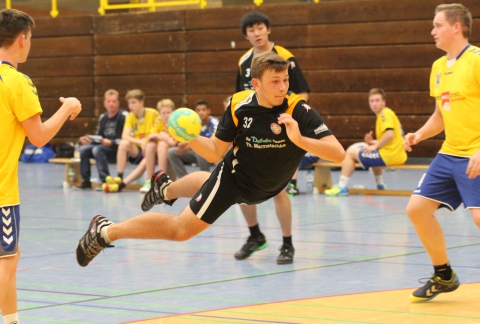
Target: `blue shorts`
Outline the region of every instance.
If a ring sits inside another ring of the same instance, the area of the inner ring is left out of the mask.
[[[467,174],[465,173],[470,159],[463,157],[459,157],[438,153],[425,173],[420,180],[417,187],[413,192],[413,196],[421,196],[438,202],[441,204],[439,208],[444,207],[454,211],[463,202],[466,209],[473,208],[480,208],[480,176],[473,179],[469,179]]]
[[[360,148],[358,152],[358,160],[364,169],[367,169],[371,167],[383,166],[387,166],[383,160],[380,155],[378,150],[374,150],[374,151],[368,153],[364,152],[362,148]]]
[[[13,206],[6,206],[0,207],[0,225],[2,229],[0,235],[0,258],[5,257],[13,256],[17,254],[18,246],[19,235],[20,225],[20,205]]]
[[[300,166],[299,168],[303,170],[304,169],[311,167],[312,164],[317,162],[319,161],[319,157],[316,156],[311,153],[307,152],[300,162]]]

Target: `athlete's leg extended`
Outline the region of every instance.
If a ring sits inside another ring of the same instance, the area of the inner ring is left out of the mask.
[[[17,313],[17,304],[16,281],[16,272],[19,259],[20,255],[20,249],[18,249],[16,255],[9,256],[0,258],[0,309],[3,316]]]
[[[478,229],[479,228],[480,230],[480,208],[471,208],[471,212],[472,212],[473,219]]]
[[[440,265],[448,263],[448,258],[444,234],[439,222],[434,215],[434,213],[439,207],[440,203],[420,196],[411,196],[410,200],[407,207],[407,214],[413,225],[423,245],[430,257],[433,265]]]

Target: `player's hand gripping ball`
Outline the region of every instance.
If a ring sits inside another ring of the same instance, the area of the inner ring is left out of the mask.
[[[194,110],[187,108],[179,108],[174,110],[168,120],[168,129],[171,136],[176,140],[180,142],[189,142],[196,138],[200,133],[202,128],[202,124],[201,120],[199,116]]]

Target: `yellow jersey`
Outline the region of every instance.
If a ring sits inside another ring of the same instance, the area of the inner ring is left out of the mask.
[[[381,157],[386,165],[402,165],[407,159],[407,154],[403,146],[404,134],[402,126],[394,111],[387,107],[386,107],[377,115],[376,122],[376,137],[379,142],[386,130],[391,129],[394,131],[394,136],[392,140],[378,150]]]
[[[31,79],[27,76],[17,71],[10,63],[0,61],[0,137],[2,141],[0,148],[0,207],[6,206],[17,205],[20,203],[18,183],[18,161],[25,139],[26,134],[21,123],[31,117],[43,113],[38,97],[36,88]]]
[[[152,128],[150,132],[152,134],[157,133],[164,132],[168,133],[168,125],[166,125],[161,117],[158,117],[157,121],[155,123]]]
[[[125,123],[124,128],[129,129],[132,137],[139,140],[146,140],[158,118],[158,111],[155,109],[146,107],[144,113],[143,118],[139,119],[137,117],[134,113],[130,112],[127,117]]]
[[[480,149],[480,50],[478,47],[469,45],[450,67],[445,56],[435,61],[432,67],[430,78],[430,95],[434,98],[443,118],[445,135],[445,139],[439,152],[451,155],[465,157],[470,157]]]

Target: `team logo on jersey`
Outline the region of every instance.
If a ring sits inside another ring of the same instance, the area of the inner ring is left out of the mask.
[[[195,200],[196,202],[200,202],[202,199],[202,195],[200,192],[200,194]]]
[[[273,133],[277,135],[281,133],[281,126],[276,123],[272,123],[270,126],[271,129]]]
[[[291,61],[290,62],[290,68],[293,69],[297,66],[296,65],[295,62]]]
[[[302,105],[307,111],[307,113],[310,109],[311,111],[311,108],[308,104],[304,103]]]
[[[441,97],[442,99],[442,108],[447,111],[451,111],[450,98],[450,92],[444,92]]]
[[[438,87],[440,83],[441,73],[438,73],[436,77],[436,81],[435,88],[439,88]]]
[[[328,131],[328,127],[324,124],[321,125],[314,130],[314,133],[317,135],[323,132]]]

